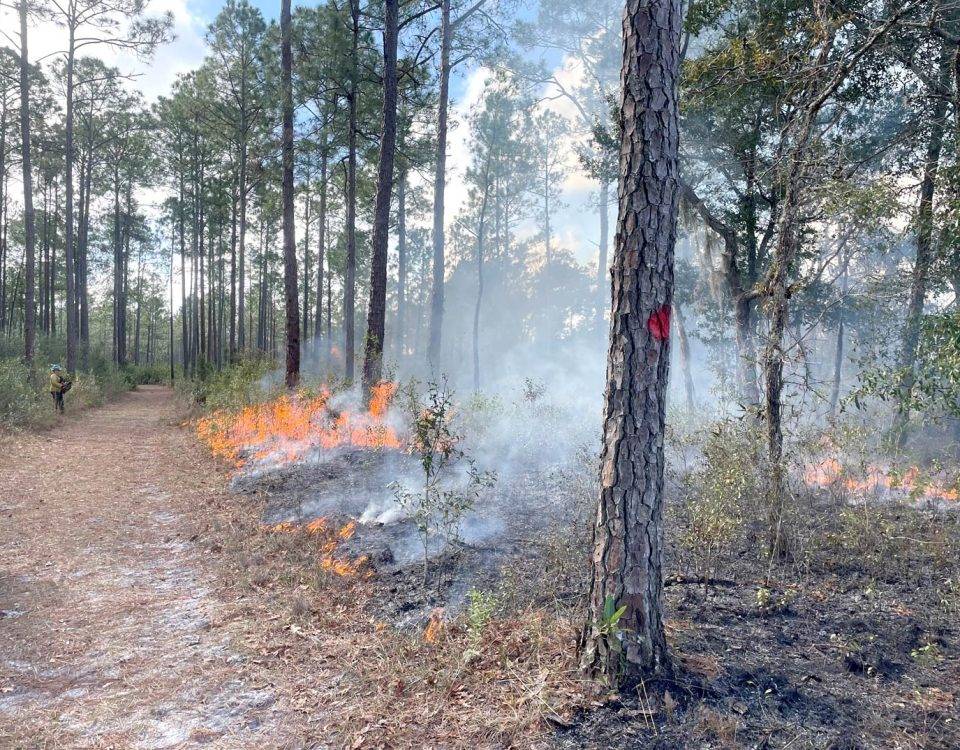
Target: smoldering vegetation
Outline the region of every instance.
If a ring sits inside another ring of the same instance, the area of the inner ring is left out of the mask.
[[[772,737],[801,737],[810,747],[837,746],[854,732],[869,737],[907,736],[932,748],[956,743],[953,698],[947,686],[958,650],[955,621],[960,603],[960,535],[948,421],[932,420],[913,434],[908,452],[890,454],[875,424],[890,417],[880,401],[856,407],[855,361],[843,362],[845,384],[837,411],[830,410],[829,393],[817,399],[804,392],[809,383],[832,379],[835,338],[813,327],[790,361],[787,430],[790,500],[781,519],[790,543],[783,558],[772,560],[767,553],[769,512],[764,491],[763,424],[731,394],[735,384],[730,337],[705,335],[692,341],[687,363],[675,352],[667,431],[666,606],[671,647],[676,655],[677,677],[664,698],[611,704],[598,712],[550,714],[560,747],[624,747],[656,737],[662,747],[688,747],[691,741],[730,746],[751,745]],[[258,504],[263,534],[311,559],[309,524],[322,517],[330,529],[352,529],[331,554],[344,563],[346,574],[321,576],[314,585],[343,597],[356,586],[372,586],[376,594],[363,600],[370,614],[405,637],[435,642],[439,621],[452,628],[481,619],[480,650],[489,630],[536,609],[576,626],[582,615],[596,497],[603,382],[603,341],[497,354],[504,370],[498,387],[472,393],[469,370],[444,382],[452,401],[448,424],[462,454],[441,483],[453,492],[469,487],[468,457],[477,471],[493,472],[495,480],[482,488],[452,529],[435,529],[424,548],[415,513],[397,502],[397,488],[415,493],[424,487],[422,465],[410,442],[430,388],[428,380],[402,376],[383,421],[399,435],[401,445],[313,447],[288,461],[282,451],[250,462],[235,473],[232,486]],[[356,389],[329,397],[332,415],[364,410]],[[254,401],[275,399],[272,377],[257,376]],[[691,304],[687,324],[707,327]],[[301,398],[307,399],[319,386],[308,379]],[[693,410],[689,408],[687,387],[693,381]],[[874,322],[852,323],[872,332]]]

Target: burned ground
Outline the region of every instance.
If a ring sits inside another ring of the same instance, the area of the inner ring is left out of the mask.
[[[456,707],[430,691],[435,711],[477,741],[501,747],[532,740],[565,749],[623,747],[953,748],[960,743],[960,712],[954,688],[960,675],[960,636],[956,623],[960,607],[960,525],[955,504],[913,501],[903,492],[885,492],[870,502],[835,489],[808,488],[799,494],[794,509],[794,545],[789,556],[771,564],[762,553],[762,523],[747,520],[721,551],[706,587],[692,574],[682,482],[672,483],[668,527],[666,610],[676,672],[674,681],[651,685],[634,699],[598,695],[575,677],[575,660],[569,656],[551,667],[565,674],[565,688],[543,692],[533,732],[528,724],[513,726],[514,734],[488,733],[498,703],[491,701],[487,718],[448,716]],[[448,688],[482,703],[477,676],[434,638],[435,617],[443,617],[451,640],[464,648],[463,631],[476,616],[466,595],[471,590],[486,592],[497,601],[476,648],[487,655],[500,653],[492,669],[508,674],[536,652],[517,652],[515,664],[503,651],[496,629],[515,635],[525,618],[547,617],[557,623],[570,650],[574,646],[586,581],[591,480],[589,462],[582,467],[546,465],[510,474],[473,513],[497,519],[485,541],[455,545],[432,559],[434,574],[426,587],[416,555],[396,555],[416,538],[409,521],[393,514],[387,523],[360,524],[344,553],[370,556],[363,608],[385,633],[422,642],[405,657],[428,650],[438,685],[450,669],[457,673]],[[337,523],[363,516],[371,497],[381,497],[401,458],[352,456],[312,465],[293,465],[243,484],[252,495],[247,510],[274,522],[338,510]],[[404,735],[387,732],[370,746],[404,745]],[[428,743],[442,740],[427,727],[418,737]],[[393,665],[396,676],[414,667],[402,661]],[[353,506],[341,503],[353,491]],[[296,556],[289,564],[311,564]]]
[[[5,658],[0,689],[0,738],[11,747],[293,747],[744,748],[957,748],[957,685],[960,675],[960,522],[954,506],[900,501],[890,494],[869,505],[843,493],[816,488],[798,496],[793,554],[770,567],[761,553],[761,525],[748,521],[723,545],[706,588],[695,580],[685,505],[691,495],[676,478],[671,482],[666,593],[668,635],[677,670],[673,682],[647,686],[637,697],[616,698],[580,677],[575,654],[583,594],[593,476],[588,455],[581,466],[519,461],[528,470],[505,473],[475,512],[497,516],[486,537],[447,547],[426,588],[417,553],[395,554],[412,543],[409,522],[379,506],[377,520],[357,524],[352,535],[338,535],[408,465],[409,457],[392,451],[343,451],[330,461],[307,461],[248,475],[215,468],[186,430],[146,415],[169,399],[163,391],[145,390],[64,428],[56,437],[23,437],[7,444],[18,468],[7,474],[6,524],[1,630]],[[323,563],[329,555],[344,563],[369,558],[344,574]],[[73,444],[74,428],[93,436],[82,451]],[[322,533],[309,531],[309,519],[326,512]]]

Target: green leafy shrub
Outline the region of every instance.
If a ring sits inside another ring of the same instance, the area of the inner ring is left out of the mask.
[[[46,383],[45,373],[39,368],[30,369],[17,358],[0,359],[0,429],[17,429],[48,426],[54,423],[56,416],[53,410],[50,397],[43,387]]]
[[[176,388],[179,395],[192,409],[217,410],[234,410],[277,396],[284,385],[281,377],[272,377],[277,370],[274,363],[264,359],[249,358],[218,372],[201,362],[193,378],[183,378],[177,382]]]
[[[759,495],[759,478],[756,469],[759,445],[757,433],[739,420],[722,420],[713,427],[702,446],[702,457],[696,468],[683,477],[684,502],[680,512],[682,529],[679,540],[696,574],[705,579],[714,575],[716,568],[741,536],[747,518],[758,517],[756,509],[748,507]]]

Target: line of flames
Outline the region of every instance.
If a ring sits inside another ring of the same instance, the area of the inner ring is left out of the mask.
[[[285,534],[300,533],[321,537],[319,548],[321,570],[338,576],[348,578],[357,576],[370,559],[366,554],[351,560],[335,557],[335,553],[341,544],[352,537],[356,530],[356,521],[352,520],[338,529],[331,528],[327,519],[320,517],[304,525],[299,525],[288,521],[266,526],[268,532]]]
[[[197,435],[215,455],[242,469],[250,461],[258,462],[268,459],[276,463],[289,463],[303,458],[313,449],[331,449],[346,445],[370,448],[399,448],[403,444],[396,431],[385,422],[386,415],[398,385],[391,382],[383,382],[373,387],[369,408],[367,412],[335,411],[328,407],[331,394],[326,388],[314,397],[284,395],[272,401],[247,406],[238,412],[220,410],[196,422]]]
[[[840,487],[852,492],[875,492],[879,490],[901,490],[918,497],[951,501],[960,500],[960,490],[938,481],[925,478],[918,467],[913,466],[902,472],[894,472],[875,465],[868,466],[862,479],[852,476],[836,458],[829,458],[816,464],[809,466],[804,473],[804,480],[810,486],[816,486],[825,488]]]

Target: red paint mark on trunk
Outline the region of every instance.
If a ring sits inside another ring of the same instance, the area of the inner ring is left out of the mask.
[[[669,336],[671,309],[670,305],[664,305],[650,316],[647,325],[650,332],[657,341],[665,341]]]

